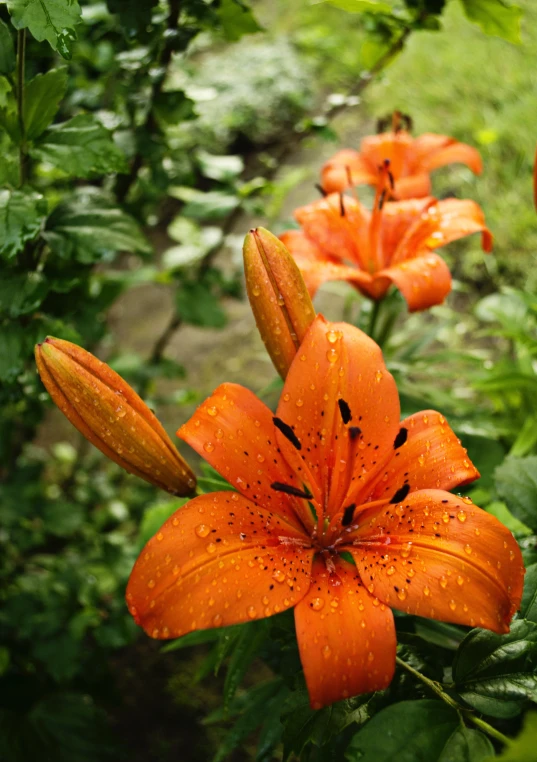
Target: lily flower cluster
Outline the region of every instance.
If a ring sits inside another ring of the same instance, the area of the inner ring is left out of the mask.
[[[505,633],[521,601],[524,570],[520,550],[512,534],[493,516],[450,491],[480,477],[463,446],[441,413],[430,409],[401,419],[397,387],[375,342],[352,324],[330,322],[316,313],[305,285],[313,282],[305,269],[306,283],[284,244],[262,227],[247,234],[244,250],[247,289],[259,329],[284,385],[275,413],[247,389],[237,384],[222,383],[176,433],[231,484],[232,490],[197,495],[169,518],[142,551],[131,574],[126,596],[130,613],[151,638],[177,638],[195,630],[227,626],[272,616],[293,608],[299,653],[313,709],[338,700],[389,686],[395,670],[396,636],[392,610]],[[36,347],[37,367],[50,394],[72,423],[107,455],[128,470],[175,494],[195,494],[195,477],[149,409],[120,377],[84,349],[51,337]],[[406,280],[397,281],[392,272],[408,260],[403,253],[420,246],[420,259],[437,256],[423,252],[437,231],[447,238],[471,224],[489,236],[472,206],[463,212],[454,201],[380,202],[390,167],[384,162],[384,184],[377,189],[376,209],[369,216],[354,199],[332,196],[298,213],[304,227],[301,247],[321,239],[328,258],[347,257],[352,249],[369,273],[370,281],[355,281],[361,289],[378,299],[387,282],[395,282],[417,310],[412,292],[417,270],[403,270]],[[344,267],[331,260],[322,267]]]

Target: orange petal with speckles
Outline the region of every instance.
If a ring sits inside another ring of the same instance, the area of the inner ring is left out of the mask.
[[[402,130],[395,132],[380,133],[379,135],[368,136],[362,140],[360,153],[365,157],[367,161],[375,167],[379,167],[386,159],[390,161],[390,170],[395,180],[410,174],[409,170],[411,160],[413,139],[408,132]]]
[[[232,487],[251,500],[263,505],[296,525],[298,520],[295,508],[298,503],[297,499],[273,490],[270,485],[275,482],[283,482],[299,489],[303,486],[296,478],[294,473],[279,453],[272,411],[249,390],[237,384],[226,383],[219,386],[211,396],[200,405],[190,420],[178,430],[177,435],[185,441],[228,481]]]
[[[360,514],[360,527],[350,534],[344,548],[352,553],[364,584],[371,593],[388,605],[411,614],[459,624],[482,627],[501,633],[507,632],[512,616],[519,606],[522,592],[524,569],[520,550],[512,535],[496,518],[461,498],[440,490],[421,490],[410,494],[400,503],[379,507]]]
[[[409,484],[412,492],[433,487],[444,490],[449,490],[472,482],[480,476],[457,437],[441,414],[431,409],[410,416],[401,422],[401,427],[394,442],[393,454],[386,466],[378,476],[375,484],[368,485],[368,496],[374,500],[391,498],[395,491],[405,483]]]
[[[313,296],[322,284],[329,281],[339,280],[346,281],[359,287],[373,283],[371,275],[356,268],[342,264],[334,258],[323,255],[320,249],[300,231],[288,231],[280,237],[294,258],[301,271],[309,293]]]
[[[442,258],[432,252],[381,270],[375,275],[371,287],[364,285],[363,290],[368,290],[372,298],[377,299],[384,295],[391,284],[395,285],[401,292],[406,301],[410,312],[419,311],[442,303],[451,290],[452,280],[448,266]]]
[[[313,550],[308,547],[308,538],[281,517],[260,508],[236,493],[219,492],[197,497],[173,514],[143,549],[130,576],[126,598],[130,612],[149,635],[155,638],[175,638],[194,630],[230,625],[273,615],[293,606],[304,597],[309,588]]]
[[[301,225],[306,236],[313,241],[325,256],[354,263],[367,271],[369,259],[369,224],[371,215],[360,203],[353,198],[336,194],[331,194],[325,198],[295,210],[295,218]]]
[[[304,671],[312,708],[318,709],[335,701],[362,693],[383,689],[388,686],[393,677],[395,666],[396,640],[392,611],[369,595],[361,583],[356,567],[340,559],[336,559],[333,574],[328,573],[324,560],[319,559],[314,562],[311,586],[307,594],[295,608],[295,620],[300,656]]]
[[[288,373],[276,415],[292,428],[302,447],[299,452],[278,430],[277,441],[287,461],[310,483],[309,474],[313,476],[323,497],[318,512],[324,504],[330,517],[338,511],[352,481],[361,479],[364,470],[369,471],[384,453],[390,452],[399,427],[399,401],[395,382],[385,366],[381,351],[375,342],[357,328],[345,323],[330,323],[318,315],[306,336]]]

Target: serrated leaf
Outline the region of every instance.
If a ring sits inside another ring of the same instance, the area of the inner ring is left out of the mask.
[[[495,470],[495,484],[499,495],[504,501],[513,515],[533,530],[537,530],[537,456],[521,458],[511,456],[506,459],[503,464]]]
[[[68,77],[66,68],[48,70],[46,73],[37,75],[25,85],[24,100],[24,125],[27,138],[32,140],[39,136],[52,122],[58,110],[59,105],[65,94],[67,86]]]
[[[10,74],[15,70],[16,60],[12,36],[9,27],[0,18],[0,74]]]
[[[35,238],[39,232],[47,211],[47,203],[40,194],[34,192],[14,191],[3,189],[0,193],[0,257],[7,259],[14,257],[18,252],[22,250],[26,242]]]
[[[373,13],[381,13],[391,15],[393,10],[391,6],[381,0],[322,0],[325,2],[348,12],[355,13],[362,13],[366,12]]]
[[[114,206],[97,189],[86,189],[81,191],[71,200],[60,203],[48,218],[43,235],[56,255],[65,259],[74,258],[83,263],[91,263],[97,261],[107,252],[125,251],[145,253],[151,250],[136,221],[120,209]]]
[[[519,6],[510,4],[505,0],[461,0],[466,15],[469,20],[479,25],[484,33],[493,36],[497,36],[516,44],[521,43],[520,30],[523,11]]]
[[[521,732],[503,751],[499,756],[491,757],[485,762],[537,762],[537,747],[536,743],[537,733],[537,712],[528,712],[524,719],[524,724]]]
[[[65,58],[70,60],[72,53],[72,45],[77,36],[73,28],[81,21],[81,10],[77,0],[7,0],[7,5],[13,25],[17,29],[28,28],[31,34],[39,41],[47,40],[53,49],[58,51]]]
[[[115,172],[127,172],[126,156],[114,142],[111,134],[92,114],[80,114],[65,122],[53,125],[41,135],[30,150],[30,154],[37,159],[48,162],[71,176],[85,178]]]
[[[501,635],[482,630],[472,630],[458,648],[453,664],[453,678],[458,692],[470,705],[479,711],[494,717],[505,718],[516,716],[528,699],[537,700],[537,625],[531,622],[517,620],[512,623],[510,633]]]
[[[524,619],[537,624],[537,563],[527,567],[524,582],[524,587],[520,611],[520,616]]]
[[[494,749],[479,731],[470,731],[461,726],[458,714],[443,702],[426,699],[424,700],[399,702],[380,711],[352,738],[345,756],[349,762],[428,762],[477,762],[484,759]]]

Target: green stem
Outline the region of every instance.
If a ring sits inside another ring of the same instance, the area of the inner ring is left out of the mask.
[[[26,143],[24,119],[24,100],[25,58],[26,38],[25,29],[18,30],[17,41],[17,104],[19,128],[20,133],[19,154],[19,184],[21,187],[25,184],[27,177],[27,162]]]
[[[485,721],[474,715],[472,711],[466,709],[444,691],[439,683],[428,678],[399,657],[396,657],[396,661],[399,666],[403,668],[424,684],[438,696],[442,700],[451,707],[490,736],[504,745],[510,745],[513,741]]]
[[[380,313],[381,309],[382,300],[374,300],[373,303],[370,315],[369,323],[367,333],[371,338],[375,339],[375,330]]]

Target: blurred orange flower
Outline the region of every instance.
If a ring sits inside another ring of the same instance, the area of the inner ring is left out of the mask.
[[[522,596],[523,568],[520,550],[511,533],[493,517],[466,500],[446,491],[479,477],[461,444],[440,413],[428,410],[400,421],[400,406],[395,382],[385,367],[379,347],[358,329],[343,323],[328,323],[319,315],[311,326],[288,372],[276,416],[248,389],[230,383],[220,386],[178,433],[238,491],[201,495],[176,512],[147,544],[134,567],[127,589],[127,605],[138,623],[154,638],[177,638],[193,630],[225,626],[271,616],[294,606],[298,646],[312,705],[315,709],[339,699],[387,687],[394,674],[396,639],[391,607],[425,617],[506,632]]]
[[[344,280],[354,285],[364,294],[375,300],[382,299],[392,283],[400,290],[406,300],[410,311],[422,310],[442,302],[451,289],[451,276],[447,265],[433,250],[472,233],[482,232],[482,246],[485,251],[492,250],[492,235],[486,226],[481,207],[471,200],[446,199],[439,201],[431,197],[394,202],[383,202],[388,189],[378,185],[373,211],[369,212],[357,199],[339,194],[333,194],[296,210],[295,217],[302,227],[302,231],[289,231],[279,236],[300,267],[309,292],[313,296],[322,283],[332,280]],[[382,173],[386,179],[387,162]]]
[[[393,198],[398,199],[416,198],[431,195],[430,172],[445,165],[457,162],[465,164],[476,174],[482,173],[482,160],[477,150],[448,136],[429,133],[413,138],[407,131],[397,129],[397,125],[392,131],[364,138],[361,143],[361,151],[346,149],[338,152],[324,165],[321,172],[323,189],[327,193],[343,191],[347,187],[363,184],[376,185],[378,181],[378,168],[386,160],[391,161],[391,170],[394,180]]]

